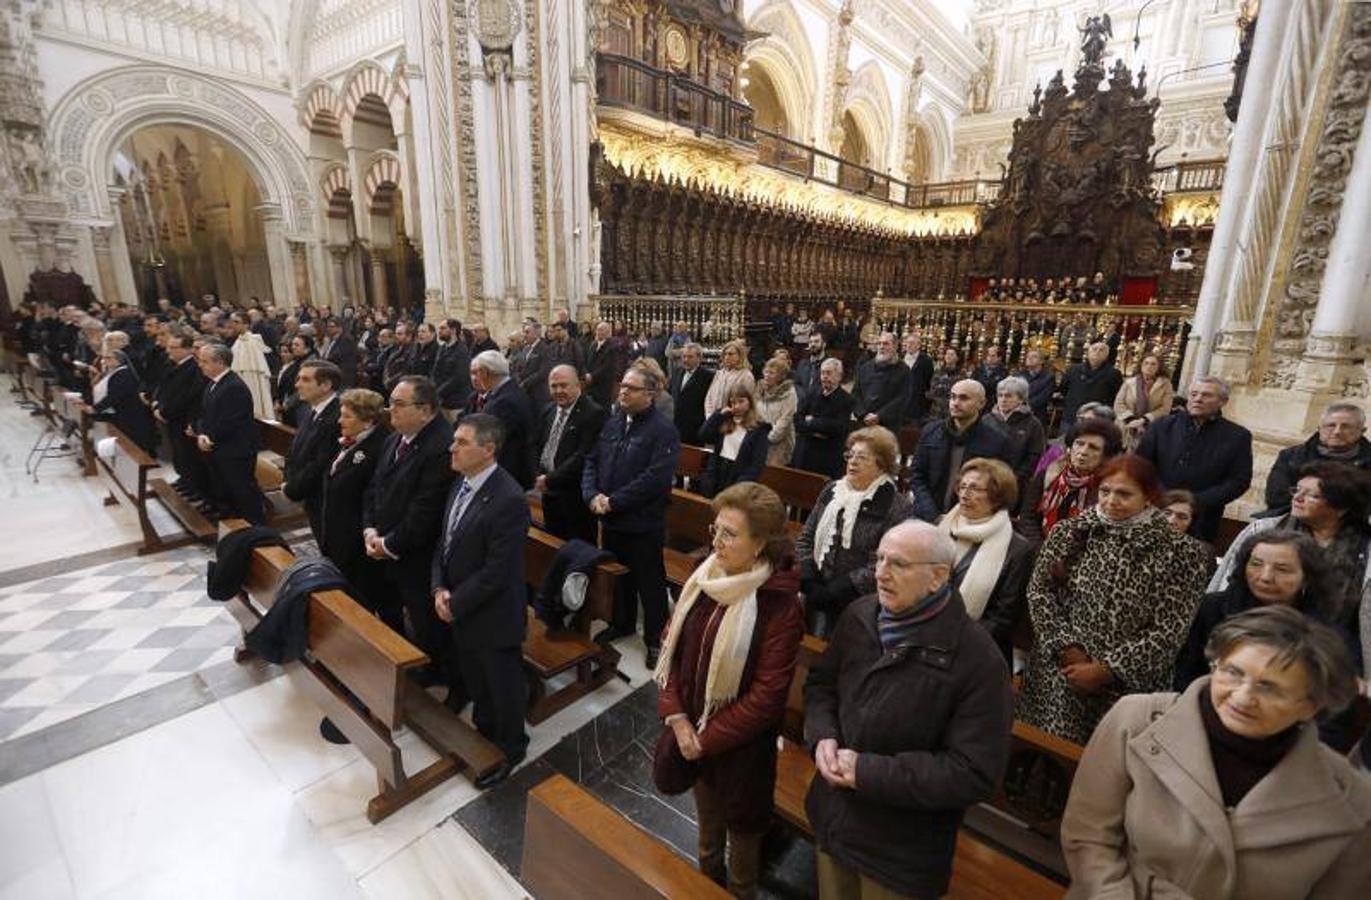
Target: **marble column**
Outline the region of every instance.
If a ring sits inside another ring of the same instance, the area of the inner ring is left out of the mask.
[[[362,298],[349,298],[348,280],[346,270],[346,263],[349,247],[329,245],[328,249],[334,294],[338,299],[339,308],[346,302],[358,303]]]
[[[111,255],[111,233],[114,226],[97,224],[90,227],[93,254],[95,258],[98,285],[101,299],[106,305],[118,301],[129,302],[136,302],[136,298],[121,295],[114,271],[113,261]]]
[[[1212,237],[1190,337],[1191,345],[1181,383],[1193,376],[1209,372],[1216,335],[1224,318],[1226,304],[1232,302],[1230,287],[1241,251],[1240,238],[1248,225],[1249,207],[1266,140],[1278,71],[1281,67],[1286,31],[1285,25],[1295,0],[1265,0],[1259,18],[1239,115],[1230,146],[1219,207],[1222,211]]]
[[[298,308],[299,301],[295,293],[295,286],[292,274],[290,252],[284,232],[282,214],[279,203],[263,203],[254,209],[262,223],[271,289],[275,306],[292,311]]]
[[[370,271],[373,294],[373,301],[375,309],[382,310],[390,304],[387,287],[384,250],[374,247],[370,250]]]
[[[122,214],[122,200],[127,190],[120,186],[110,186],[109,191],[114,216],[109,238],[109,253],[118,296],[138,299],[139,293],[134,273],[132,256],[129,247]]]
[[[1368,322],[1367,307],[1371,305],[1371,256],[1366,247],[1367,234],[1371,234],[1371,105],[1363,113],[1360,133],[1343,197],[1340,217],[1329,248],[1324,278],[1307,345],[1296,376],[1295,390],[1342,392],[1345,380],[1356,380],[1354,360],[1359,353],[1358,344],[1369,336],[1363,326]]]
[[[236,299],[238,292],[238,284],[231,244],[230,208],[226,204],[217,204],[206,208],[203,212],[209,243],[215,294],[224,299]]]
[[[312,296],[305,243],[299,241],[288,241],[295,293],[300,304],[312,304]]]

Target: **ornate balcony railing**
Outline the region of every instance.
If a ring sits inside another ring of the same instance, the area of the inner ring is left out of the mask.
[[[1162,194],[1192,192],[1209,192],[1218,193],[1222,189],[1226,164],[1224,159],[1205,160],[1181,162],[1158,168],[1152,173],[1152,186]]]
[[[628,57],[600,53],[597,62],[597,84],[598,102],[603,105],[634,110],[719,138],[749,144],[753,143],[753,111],[751,107],[728,96],[691,80]]]

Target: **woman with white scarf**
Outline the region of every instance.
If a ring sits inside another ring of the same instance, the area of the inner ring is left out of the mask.
[[[714,497],[713,552],[686,581],[665,634],[654,677],[659,687],[658,710],[666,725],[655,748],[654,781],[662,792],[675,795],[693,787],[699,830],[698,856],[701,870],[739,897],[754,897],[758,879],[762,838],[772,821],[778,735],[802,634],[798,582],[785,529],[786,509],[775,491],[754,482],[741,482]]]
[[[957,547],[957,560],[951,576],[952,585],[959,593],[970,617],[979,621],[993,637],[1008,661],[1012,661],[1011,638],[1014,628],[1026,609],[1026,587],[1032,572],[1034,545],[1014,531],[1009,514],[1017,499],[1018,489],[1015,474],[1002,460],[979,458],[963,464],[957,486],[958,503],[939,520],[938,528],[953,537]]]
[[[846,475],[825,485],[795,545],[800,565],[808,631],[823,638],[852,600],[875,591],[875,551],[884,532],[914,514],[910,497],[899,491],[894,478],[898,470],[899,448],[895,436],[885,427],[873,426],[854,431],[846,440]]]

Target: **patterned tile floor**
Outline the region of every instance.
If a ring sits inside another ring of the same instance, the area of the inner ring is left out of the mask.
[[[209,599],[204,590],[209,549],[191,546],[149,557],[121,560],[0,589],[0,742],[31,733],[230,659],[240,631],[223,605]],[[298,553],[317,553],[311,540],[292,541]]]

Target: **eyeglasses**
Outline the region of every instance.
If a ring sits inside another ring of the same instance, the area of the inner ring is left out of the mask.
[[[975,496],[979,496],[988,494],[989,488],[967,483],[962,483],[957,486],[957,493]]]
[[[717,524],[711,523],[708,527],[708,531],[712,542],[717,540],[720,544],[727,545],[731,545],[738,541],[741,537],[738,533],[730,529],[719,526]]]
[[[873,462],[875,458],[871,455],[866,453],[849,450],[844,452],[843,457],[845,461],[868,462]]]
[[[1317,502],[1324,499],[1322,494],[1312,490],[1295,487],[1290,489],[1290,495],[1292,499],[1305,499]]]
[[[420,405],[414,401],[400,400],[390,400],[388,406],[393,409],[397,408],[412,407]]]
[[[918,566],[947,565],[938,561],[906,560],[895,558],[878,552],[876,555],[876,564],[879,566],[883,565],[900,570],[906,570]]]
[[[1304,698],[1294,697],[1275,684],[1248,677],[1237,667],[1226,664],[1215,664],[1212,676],[1215,683],[1230,690],[1245,686],[1249,689],[1249,693],[1260,702],[1278,705],[1300,702]]]
[[[648,390],[648,388],[644,386],[638,386],[629,384],[625,382],[621,382],[618,388],[622,391],[639,392]]]

